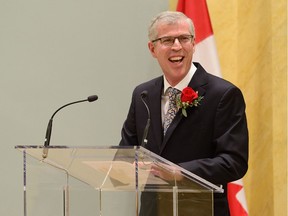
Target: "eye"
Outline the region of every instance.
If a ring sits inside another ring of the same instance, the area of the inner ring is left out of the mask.
[[[170,45],[174,43],[174,38],[172,37],[163,37],[161,40],[162,44],[166,45]]]
[[[191,40],[191,36],[189,35],[181,35],[183,36],[179,36],[179,41],[183,42],[184,43],[190,42]]]

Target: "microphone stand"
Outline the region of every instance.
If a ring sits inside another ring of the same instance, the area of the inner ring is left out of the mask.
[[[150,111],[148,106],[144,99],[145,98],[147,97],[148,93],[146,90],[142,92],[141,95],[141,99],[146,108],[148,116],[147,122],[143,133],[143,137],[142,139],[141,146],[145,148],[148,142],[147,137],[150,125],[151,118],[150,117]]]
[[[98,99],[98,97],[97,95],[93,95],[91,96],[90,96],[86,99],[73,102],[69,103],[65,105],[64,105],[56,110],[51,117],[48,124],[46,131],[45,139],[44,144],[43,153],[42,155],[43,159],[47,158],[48,154],[48,148],[47,148],[50,144],[51,135],[52,131],[53,119],[56,113],[65,107],[70,105],[87,101],[90,102],[92,102]]]

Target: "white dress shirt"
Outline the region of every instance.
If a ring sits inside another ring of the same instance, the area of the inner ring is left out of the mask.
[[[161,99],[161,109],[162,123],[162,127],[163,125],[164,117],[166,114],[168,110],[169,102],[169,98],[167,94],[167,90],[170,86],[171,87],[175,88],[182,92],[182,90],[186,87],[187,87],[193,76],[197,68],[192,64],[190,69],[186,76],[175,86],[171,86],[168,82],[165,76],[166,75],[162,75],[164,76],[164,86]]]

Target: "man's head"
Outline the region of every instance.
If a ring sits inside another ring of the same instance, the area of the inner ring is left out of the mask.
[[[173,86],[180,82],[186,75],[189,71],[192,63],[192,59],[194,51],[195,41],[195,35],[194,26],[192,20],[187,17],[181,12],[175,12],[167,11],[159,14],[153,19],[149,28],[149,39],[148,46],[152,56],[156,58],[168,82]]]

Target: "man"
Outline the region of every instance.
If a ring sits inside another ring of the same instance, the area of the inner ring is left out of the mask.
[[[245,111],[245,103],[241,91],[231,83],[207,73],[199,63],[192,63],[193,54],[195,50],[195,36],[193,22],[181,12],[162,12],[152,20],[149,30],[149,38],[148,47],[153,57],[157,59],[164,75],[137,86],[134,91],[131,104],[127,118],[122,129],[122,139],[119,145],[141,145],[144,130],[148,116],[147,111],[141,99],[141,93],[147,90],[146,100],[151,112],[151,123],[145,148],[193,173],[217,185],[223,185],[225,192],[221,194],[214,194],[214,215],[219,216],[229,215],[229,210],[226,191],[228,182],[242,178],[248,169],[248,132]],[[196,105],[185,107],[178,103],[178,109],[174,118],[169,121],[173,109],[171,104],[176,103],[169,94],[171,87],[178,89],[180,93],[187,86],[192,88],[193,93],[196,97]]]

